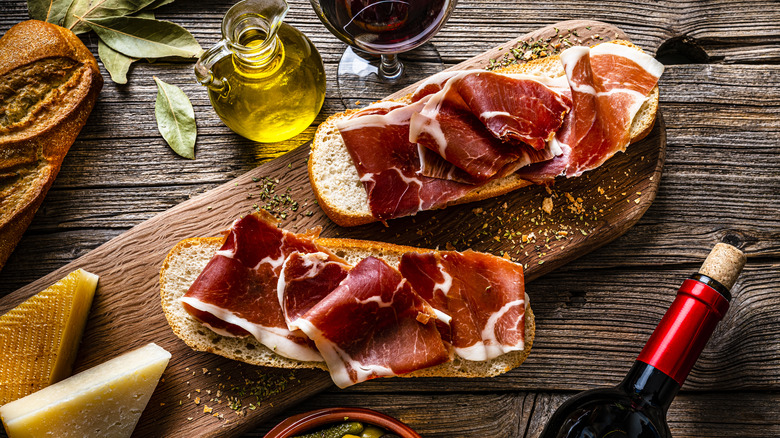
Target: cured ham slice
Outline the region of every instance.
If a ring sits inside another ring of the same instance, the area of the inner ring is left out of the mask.
[[[438,316],[433,308],[414,291],[400,273],[385,262],[373,257],[368,257],[357,264],[335,290],[295,322],[315,343],[325,360],[336,385],[342,388],[377,377],[398,375],[443,363],[449,360],[449,355],[433,320]]]
[[[337,127],[354,163],[367,192],[369,205],[372,215],[381,220],[415,214],[420,211],[441,207],[448,202],[463,196],[474,187],[460,182],[428,177],[420,174],[420,157],[417,145],[409,142],[409,121],[411,116],[422,108],[425,102],[421,101],[411,105],[383,102],[360,111],[348,119],[338,122]]]
[[[630,141],[630,127],[635,116],[652,91],[663,71],[663,65],[650,56],[632,48],[612,43],[604,43],[589,49],[585,47],[571,47],[560,55],[572,93],[573,108],[555,139],[563,153],[551,161],[530,166],[519,171],[520,176],[535,181],[544,181],[563,174],[569,177],[577,176],[600,165],[618,151],[624,151]]]
[[[443,339],[451,344],[456,354],[462,358],[474,361],[490,360],[502,354],[524,349],[525,335],[525,309],[526,305],[522,266],[498,257],[470,251],[462,252],[447,251],[426,253],[407,253],[402,256],[399,269],[415,291],[436,309],[452,317],[449,324],[437,323]]]
[[[430,97],[420,111],[411,115],[410,124],[409,141],[423,146],[436,154],[468,175],[468,179],[476,183],[482,183],[493,177],[509,164],[518,160],[522,154],[520,145],[505,143],[494,136],[472,112],[455,90],[445,85],[444,89]],[[431,166],[423,169],[423,174],[439,176]]]
[[[250,334],[268,348],[285,357],[305,361],[322,361],[320,355],[303,332],[288,330],[277,296],[277,286],[278,276],[287,255],[294,252],[307,253],[325,251],[313,243],[311,235],[299,235],[277,228],[274,217],[264,211],[249,215],[235,221],[222,246],[206,266],[185,295],[181,299],[183,306],[192,316],[217,333],[227,336],[245,336]]]
[[[457,84],[459,94],[471,110],[496,137],[505,141],[518,140],[530,145],[536,150],[543,150],[561,126],[565,115],[571,107],[571,99],[556,92],[538,78],[519,75],[505,75],[489,72],[481,72],[464,76]]]
[[[289,330],[298,330],[294,322],[335,289],[346,276],[351,266],[336,256],[324,252],[306,253],[293,252],[286,259],[280,273],[277,285],[277,295]]]
[[[422,84],[413,94],[412,99],[427,99],[426,103],[420,113],[412,115],[410,129],[410,141],[418,143],[434,151],[447,161],[466,172],[478,183],[497,176],[503,176],[527,164],[550,159],[556,154],[547,145],[562,124],[564,116],[570,107],[570,99],[541,82],[542,78],[520,75],[506,75],[490,72],[469,70],[455,74],[441,73]],[[427,169],[423,168],[423,174],[432,175]]]

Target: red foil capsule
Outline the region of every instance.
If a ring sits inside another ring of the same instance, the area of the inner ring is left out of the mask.
[[[637,359],[660,370],[682,385],[718,323],[722,319],[729,307],[729,302],[717,291],[708,285],[693,279],[688,279],[682,284],[674,301],[655,330]]]

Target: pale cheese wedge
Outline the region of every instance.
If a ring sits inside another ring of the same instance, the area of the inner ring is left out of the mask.
[[[119,356],[28,396],[0,407],[0,417],[10,438],[57,437],[63,438],[76,437],[106,437],[117,438],[130,437],[139,419],[171,357],[170,353],[151,342],[145,346]]]
[[[0,406],[25,396],[70,376],[73,364],[98,282],[98,276],[82,270],[78,269],[45,290],[35,295],[0,317]]]

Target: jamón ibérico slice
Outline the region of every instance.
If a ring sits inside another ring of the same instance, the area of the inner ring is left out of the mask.
[[[447,161],[435,152],[425,147],[417,144],[420,164],[420,169],[419,173],[424,176],[433,178],[449,180],[466,184],[471,184],[475,185],[479,183],[479,180],[473,177],[463,170],[455,166],[451,163]]]
[[[293,252],[286,259],[280,273],[277,288],[278,298],[289,330],[297,330],[294,321],[304,314],[337,287],[346,276],[351,267],[344,261],[332,254],[322,252],[306,253]]]
[[[465,72],[480,72],[484,70],[469,70],[465,71],[443,71],[435,74],[429,77],[419,84],[418,86],[412,94],[410,98],[410,102],[416,102],[427,96],[435,93],[441,90],[446,82],[451,78],[458,75],[461,75]]]
[[[277,296],[278,274],[287,255],[293,252],[305,253],[323,251],[313,241],[311,235],[299,235],[277,228],[275,219],[264,211],[249,215],[235,221],[222,246],[212,258],[181,300],[184,307],[191,315],[219,334],[230,336],[252,335],[261,343],[282,356],[304,361],[322,361],[321,357],[302,331],[291,331],[287,328]]]
[[[437,154],[442,158],[467,174],[470,179],[476,183],[483,183],[494,176],[509,164],[517,161],[521,154],[521,145],[504,142],[495,137],[471,111],[454,88],[447,83],[443,89],[418,103],[426,102],[420,111],[411,115],[409,130],[409,142],[421,145]],[[429,168],[424,167],[423,172],[427,175],[434,175]]]
[[[419,211],[442,207],[448,202],[464,196],[474,186],[453,181],[428,177],[420,174],[420,158],[417,145],[409,142],[409,120],[412,114],[419,111],[425,103],[421,101],[411,105],[381,102],[356,113],[348,119],[339,121],[337,127],[354,163],[367,192],[369,205],[372,215],[381,220],[415,214]]]
[[[525,310],[526,304],[522,266],[496,256],[468,251],[464,252],[444,251],[427,253],[407,253],[402,256],[399,269],[415,291],[436,309],[450,316],[451,320],[448,325],[437,323],[444,340],[452,345],[456,354],[465,359],[475,361],[489,360],[505,353],[524,349],[525,333]]]
[[[449,354],[433,321],[437,316],[433,308],[414,291],[398,271],[380,259],[368,257],[357,264],[335,290],[295,322],[315,343],[325,360],[335,383],[342,388],[377,377],[400,375],[449,361]]]
[[[458,92],[469,108],[496,137],[506,141],[514,139],[530,145],[537,150],[543,150],[561,126],[565,115],[571,108],[571,100],[566,96],[557,92],[542,82],[542,78],[519,75],[505,75],[489,72],[481,72],[467,75],[457,82]]]
[[[663,70],[663,65],[650,56],[632,48],[612,43],[603,43],[592,48],[582,47],[571,47],[560,55],[571,90],[573,106],[555,140],[564,153],[548,162],[536,164],[520,170],[519,175],[530,180],[539,181],[548,180],[562,174],[572,178],[599,166],[618,151],[624,151],[630,141],[630,130],[633,119],[654,88]]]
[[[412,116],[410,128],[410,140],[425,146],[467,173],[478,183],[497,176],[502,176],[527,164],[550,159],[556,154],[547,146],[561,125],[571,103],[567,97],[542,83],[542,78],[520,75],[504,75],[490,72],[469,70],[462,72],[436,75],[417,89],[411,98],[428,100],[420,113]],[[422,172],[427,175],[433,174],[424,167]]]

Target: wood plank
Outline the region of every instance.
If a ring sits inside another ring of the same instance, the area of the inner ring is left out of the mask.
[[[218,390],[226,395],[239,396],[218,384],[230,379],[241,381],[243,365],[220,357],[193,352],[171,332],[158,306],[158,271],[165,254],[180,239],[201,235],[215,235],[235,218],[249,210],[248,204],[258,201],[247,197],[264,184],[274,185],[277,194],[289,193],[294,199],[311,196],[305,158],[309,149],[304,145],[293,152],[263,165],[205,194],[198,196],[144,222],[64,267],[0,300],[0,314],[78,266],[98,274],[101,278],[74,370],[79,371],[103,362],[107,357],[152,341],[172,352],[173,358],[149,405],[162,408],[146,410],[135,432],[139,437],[151,433],[163,433],[171,436],[214,435],[236,435],[293,403],[329,387],[331,383],[328,374],[315,371],[296,373],[283,391],[269,396],[253,410],[242,410],[247,415],[239,421],[214,424],[208,417],[198,416],[200,405],[183,403],[186,396],[193,396],[191,388]],[[526,278],[533,279],[617,237],[637,221],[654,199],[664,155],[665,139],[663,119],[659,117],[650,135],[600,168],[577,180],[567,180],[555,189],[573,193],[571,213],[563,210],[558,222],[550,224],[552,233],[568,229],[568,236],[541,246],[530,254],[512,253],[526,268]],[[309,227],[323,223],[323,235],[365,238],[383,235],[395,243],[421,240],[413,224],[427,220],[431,232],[421,238],[432,247],[442,246],[451,241],[453,229],[459,224],[464,241],[476,231],[485,230],[493,237],[483,250],[501,254],[515,248],[515,236],[502,235],[508,222],[522,224],[530,218],[521,211],[534,197],[539,205],[543,196],[548,196],[540,186],[531,191],[516,194],[511,206],[501,199],[474,204],[485,211],[451,208],[437,215],[432,212],[395,222],[391,229],[378,223],[352,230],[337,229],[311,202],[311,214],[307,214],[308,203],[299,201],[303,207],[294,211],[283,205],[280,215],[288,228]],[[588,225],[589,212],[582,212],[574,198],[595,196],[597,186],[604,186],[603,215]],[[604,24],[589,22],[569,23],[583,34],[608,29],[616,35],[619,31]],[[475,58],[468,66],[483,65],[494,53]],[[539,35],[556,33],[550,26]],[[631,201],[619,192],[631,192]],[[245,407],[249,402],[244,395],[242,402]],[[260,179],[269,175],[273,182]]]
[[[743,247],[751,257],[770,257],[780,255],[780,219],[773,209],[780,201],[780,156],[774,151],[780,140],[780,66],[693,65],[668,67],[662,78],[661,107],[668,125],[668,157],[657,198],[647,214],[630,233],[611,244],[608,251],[600,251],[565,268],[578,269],[658,263],[666,265],[688,262],[707,253],[714,243],[726,239]],[[70,239],[68,232],[88,226],[96,226],[102,217],[112,227],[130,227],[183,199],[211,188],[253,168],[261,162],[260,154],[250,142],[238,140],[235,135],[215,135],[199,138],[197,161],[179,159],[157,138],[104,140],[100,139],[78,140],[66,158],[64,167],[27,233],[30,242],[36,242],[35,234],[64,232],[63,238]],[[52,266],[22,262],[36,258],[40,247],[22,243],[11,257],[6,270],[0,271],[0,295],[6,294],[52,270]],[[106,105],[99,114],[103,117],[122,118],[116,105]],[[153,108],[153,95],[131,95],[131,101],[147,99],[149,108]],[[129,122],[117,123],[123,137],[133,131]],[[75,259],[76,252],[62,259],[61,264]],[[585,207],[591,209],[596,200],[585,199]],[[145,198],[145,191],[154,193],[155,200]]]
[[[368,407],[400,419],[426,438],[465,437],[465,436],[498,438],[537,437],[553,412],[564,401],[575,393],[571,392],[517,393],[504,392],[483,394],[457,393],[444,396],[435,394],[408,395],[382,394],[351,394],[343,392],[328,392],[312,398],[265,423],[245,437],[261,437],[277,423],[286,417],[311,410],[332,407],[356,405]],[[722,392],[706,394],[681,394],[675,399],[668,413],[668,422],[673,436],[677,438],[760,437],[772,438],[780,435],[780,421],[776,414],[776,407],[780,401],[780,395],[769,393],[753,393],[735,394]]]
[[[764,371],[777,368],[774,345],[776,318],[760,310],[762,305],[775,306],[771,293],[752,294],[759,290],[778,290],[776,274],[757,279],[752,269],[778,270],[780,235],[775,205],[780,204],[780,173],[776,146],[780,141],[780,73],[778,65],[777,1],[630,1],[531,3],[516,1],[461,0],[450,21],[434,39],[449,66],[519,34],[562,19],[595,18],[619,25],[638,45],[654,53],[667,40],[686,35],[708,56],[707,64],[668,65],[661,84],[662,109],[668,125],[668,156],[658,197],[641,221],[620,239],[530,285],[550,294],[548,316],[559,306],[570,317],[576,305],[588,306],[594,288],[583,287],[584,294],[570,293],[585,277],[615,282],[592,308],[595,314],[605,309],[635,311],[643,304],[635,294],[615,302],[608,299],[625,295],[624,288],[648,289],[640,280],[671,288],[697,264],[715,242],[725,239],[742,246],[750,253],[749,276],[743,278],[749,319],[741,319],[726,354],[756,349],[738,363],[748,365],[750,388],[775,388],[777,377]],[[203,88],[193,84],[190,63],[138,63],[131,68],[129,85],[118,86],[108,81],[86,128],[69,154],[62,172],[15,254],[0,275],[0,297],[81,256],[126,229],[184,199],[220,185],[264,162],[264,149],[229,132],[210,108]],[[775,394],[751,393],[687,393],[677,398],[670,417],[674,436],[778,436]],[[434,395],[453,382],[414,382],[433,391],[429,395],[405,392],[405,383],[370,389],[389,393],[339,392],[321,396],[337,405],[388,406],[386,412],[431,412],[435,418],[421,415],[415,428],[441,436],[459,436],[471,417],[479,422],[481,413],[502,407],[495,393]],[[183,87],[194,102],[199,125],[198,160],[179,160],[165,145],[157,133],[153,115],[154,88],[153,73]],[[218,40],[220,17],[234,1],[179,2],[161,8],[158,15],[190,28],[205,48]],[[331,79],[344,46],[324,29],[305,0],[292,0],[287,21],[305,32],[319,48]],[[647,317],[637,315],[638,327],[614,352],[603,346],[592,355],[630,361],[592,378],[593,383],[614,383],[636,354],[627,343],[637,350],[654,325]],[[27,17],[26,1],[8,0],[0,17],[0,33]],[[343,108],[332,86],[318,122]],[[453,400],[466,400],[460,408],[443,417],[435,416],[440,406]],[[708,382],[723,376],[703,369],[701,388],[719,389]],[[294,147],[304,143],[313,135],[313,127],[283,146]],[[548,396],[524,397],[524,410],[536,400],[535,413]],[[576,340],[576,321],[565,328],[567,339]],[[96,39],[93,34],[83,37],[88,46],[96,53]],[[569,346],[566,361],[577,361],[577,350]],[[272,425],[270,420],[252,435],[259,436]],[[416,399],[413,411],[403,409],[409,398]],[[593,358],[590,366],[615,365]],[[488,383],[469,382],[464,392]],[[636,272],[641,269],[652,265],[652,276]],[[499,378],[494,391],[504,391],[505,382]],[[652,315],[660,316],[651,298]],[[93,228],[103,218],[106,228]],[[574,314],[587,327],[592,322]],[[220,411],[234,416],[223,404]]]
[[[526,424],[530,420],[536,396],[531,393],[508,393],[476,394],[458,393],[445,399],[435,394],[411,395],[380,394],[360,395],[341,391],[328,393],[316,396],[304,404],[297,406],[270,420],[257,429],[245,435],[247,437],[261,437],[276,424],[286,417],[311,410],[332,407],[358,405],[376,410],[399,419],[411,427],[422,436],[427,438],[464,436],[497,438],[510,437],[515,438],[523,436]]]
[[[353,388],[355,392],[438,392],[524,390],[563,390],[615,385],[628,371],[647,340],[673,300],[682,281],[697,270],[703,260],[703,255],[697,262],[676,268],[648,266],[642,268],[589,270],[567,272],[559,270],[529,284],[526,289],[536,318],[537,333],[531,354],[522,366],[503,375],[484,379],[415,379],[413,386],[401,379],[382,379],[366,382]],[[777,261],[751,261],[732,291],[734,296],[730,309],[716,330],[685,384],[685,391],[705,391],[775,389],[780,377],[780,328],[773,320],[780,308],[780,302],[775,299],[780,282],[776,274],[780,266]]]
[[[554,6],[520,1],[492,2],[461,0],[448,23],[433,41],[447,47],[447,61],[453,64],[465,60],[476,52],[491,48],[495,40],[506,40],[544,25],[567,19],[597,19],[618,25],[643,47],[655,50],[666,40],[683,34],[692,38],[715,60],[727,62],[777,62],[779,32],[776,25],[780,16],[777,3],[771,0],[751,2],[724,0],[706,2],[684,1],[660,1],[649,4],[638,0],[626,1],[605,1],[595,5],[573,0],[557,2]],[[205,47],[219,40],[219,21],[233,2],[226,0],[190,3],[184,8],[178,3],[158,9],[158,17],[175,21],[189,29]],[[311,36],[327,62],[336,62],[344,46],[323,29],[307,1],[293,0],[286,20]],[[28,18],[26,4],[22,1],[8,1],[0,18],[0,32],[7,30],[11,25]]]
[[[683,394],[678,396],[670,407],[667,419],[672,436],[679,438],[757,437],[777,437],[780,433],[780,423],[775,411],[780,398],[777,394],[753,393],[711,393],[699,395]],[[553,413],[572,393],[542,393],[536,395],[533,415],[524,436],[529,438],[538,436]]]

